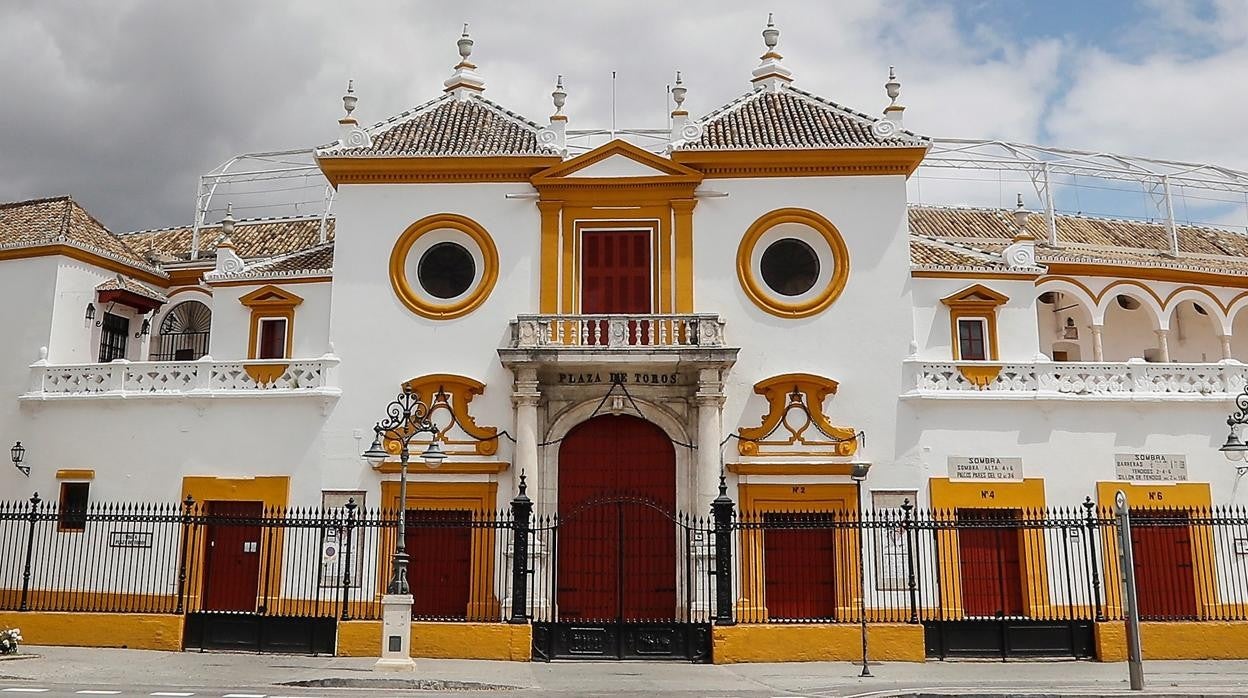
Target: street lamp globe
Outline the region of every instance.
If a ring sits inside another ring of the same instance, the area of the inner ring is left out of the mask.
[[[381,442],[381,431],[375,429],[375,438],[370,448],[363,453],[362,457],[368,461],[372,467],[379,467],[389,455],[385,450]]]
[[[441,448],[438,441],[435,437],[429,444],[422,454],[422,459],[430,469],[437,469],[448,456]]]

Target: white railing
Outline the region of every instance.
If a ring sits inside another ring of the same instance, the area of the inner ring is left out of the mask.
[[[31,366],[31,389],[20,399],[33,400],[87,398],[198,397],[248,397],[306,395],[337,396],[340,392],[332,374],[340,360],[336,356],[326,355],[316,359],[277,360],[214,361],[209,357],[189,362],[130,362],[123,360],[100,364],[53,365],[41,360]]]
[[[605,314],[569,315],[520,315],[512,324],[512,347],[520,349],[539,348],[574,348],[633,349],[699,347],[719,348],[724,346],[724,322],[715,314],[637,314],[621,315]]]
[[[1242,391],[1248,378],[1248,365],[1233,361],[1194,364],[1154,363],[1135,360],[1121,363],[1077,363],[1041,361],[1028,363],[906,361],[910,390],[902,397],[1033,399],[1195,399],[1226,400]]]

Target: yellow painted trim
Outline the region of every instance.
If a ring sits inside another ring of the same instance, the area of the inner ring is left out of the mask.
[[[759,662],[834,661],[858,661],[861,657],[861,638],[859,625],[854,624],[739,624],[732,626],[714,626],[712,630],[712,661],[716,664]],[[868,627],[869,656],[872,661],[925,662],[924,626],[917,624],[873,624]]]
[[[507,461],[471,461],[467,462],[451,460],[446,461],[439,467],[435,469],[428,466],[419,457],[413,457],[408,463],[408,473],[469,474],[497,474],[507,471],[511,464]],[[401,464],[398,460],[388,460],[378,467],[376,471],[387,474],[396,474],[400,472]]]
[[[95,477],[95,469],[61,469],[56,471],[55,477],[59,480],[93,480]]]
[[[260,332],[260,324],[263,319],[282,318],[286,319],[286,346],[284,359],[292,358],[293,350],[294,322],[295,308],[303,302],[302,298],[288,291],[273,285],[265,285],[240,297],[239,302],[251,310],[248,345],[248,359],[255,359],[258,355]],[[259,380],[254,375],[252,380]]]
[[[508,661],[530,661],[532,644],[531,626],[527,624],[488,623],[451,623],[413,622],[411,628],[411,656],[421,658],[491,660]],[[378,657],[382,640],[382,623],[378,621],[345,621],[338,624],[337,656]]]
[[[540,172],[532,178],[532,183],[540,189],[543,185],[560,184],[584,184],[592,186],[622,181],[642,183],[695,183],[703,178],[700,172],[673,160],[656,155],[626,141],[616,139]],[[579,171],[615,155],[619,155],[657,171],[657,175],[633,177],[598,177],[574,178],[570,181],[563,181]]]
[[[909,176],[920,164],[927,152],[925,148],[865,148],[861,149],[819,149],[710,151],[690,150],[675,151],[671,156],[674,161],[699,171],[707,178],[891,175]]]
[[[498,449],[498,427],[483,427],[478,425],[468,409],[474,397],[483,394],[486,387],[484,383],[468,377],[451,374],[431,374],[408,380],[401,385],[402,389],[410,389],[429,409],[427,416],[435,423],[445,424],[438,436],[449,455],[470,454],[480,456],[491,456],[496,454]],[[402,447],[397,440],[385,439],[385,449],[393,456],[398,456]],[[456,425],[471,438],[456,440],[450,432]],[[417,438],[411,443],[423,445],[429,443],[430,438]],[[442,411],[451,413],[441,416]]]
[[[651,239],[652,300],[651,305],[652,312],[663,312],[664,302],[660,292],[660,281],[665,272],[663,260],[660,256],[660,241],[665,230],[671,230],[664,223],[671,213],[666,207],[652,206],[642,206],[626,211],[613,209],[599,210],[588,208],[564,208],[565,257],[564,262],[565,275],[563,283],[565,302],[561,312],[571,314],[583,312],[581,305],[581,278],[582,268],[581,251],[583,239],[583,232],[597,229],[644,230],[649,232]],[[670,270],[670,259],[666,264]],[[625,213],[630,217],[620,217]]]
[[[744,456],[786,456],[797,455],[791,451],[764,452],[759,447],[803,445],[813,447],[813,452],[844,457],[851,456],[857,451],[857,440],[852,438],[856,433],[856,429],[832,425],[822,409],[827,396],[836,394],[838,384],[835,380],[811,374],[791,373],[768,378],[755,384],[754,391],[768,401],[768,411],[758,427],[739,427],[738,452]],[[797,399],[805,404],[811,419],[806,425],[790,424],[787,419]],[[764,440],[783,423],[791,434],[784,440]],[[839,439],[848,439],[840,442],[824,440],[823,432]]]
[[[952,481],[948,478],[929,478],[930,503],[937,516],[956,521],[958,509],[978,509],[1039,510],[1045,507],[1044,478],[1027,478],[1021,481]],[[1022,591],[1023,606],[1028,616],[1044,615],[1049,607],[1048,576],[1045,531],[1040,528],[1019,529]],[[950,527],[936,531],[937,555],[939,564],[937,584],[942,596],[941,605],[949,619],[961,618],[964,612],[961,582],[960,551],[957,529]]]
[[[739,245],[736,262],[738,279],[747,297],[758,307],[768,313],[783,318],[803,318],[819,313],[832,304],[845,288],[850,272],[850,255],[844,240],[835,226],[819,213],[807,209],[795,208],[780,208],[762,215],[748,228]],[[827,286],[816,297],[800,302],[785,301],[776,294],[766,289],[764,282],[754,276],[751,260],[755,247],[762,235],[772,228],[785,223],[796,223],[812,228],[824,238],[831,251],[834,267],[832,276]]]
[[[1122,265],[1092,264],[1047,261],[1042,263],[1047,267],[1049,274],[1055,275],[1127,278],[1140,280],[1218,286],[1233,288],[1248,288],[1248,276],[1199,271],[1153,267],[1133,267]],[[1215,264],[1217,260],[1206,260]],[[1041,282],[1053,277],[1045,277]]]
[[[289,366],[289,363],[275,363],[273,364],[247,364],[243,366],[245,371],[258,385],[268,385],[282,376]],[[289,320],[287,320],[289,329]],[[289,348],[287,353],[290,353]]]
[[[284,285],[314,283],[332,283],[333,277],[329,275],[321,275],[319,276],[303,276],[281,279],[280,283]],[[255,285],[256,280],[234,280],[230,281],[208,282],[213,287],[233,287]]]
[[[288,505],[290,476],[226,477],[204,476],[183,476],[180,500],[185,500],[188,495],[201,505],[211,501],[260,501],[267,510],[283,511]],[[281,564],[267,568],[262,567],[256,595],[258,605],[272,606],[271,600],[280,597],[282,588],[281,577]],[[284,539],[283,532],[278,528],[270,535],[261,537],[260,559],[281,559]],[[188,575],[186,586],[187,608],[194,609],[199,607],[203,570]],[[206,535],[199,535],[200,559],[205,559]],[[271,597],[262,596],[260,590],[271,590]]]
[[[661,313],[672,313],[673,288],[672,233],[671,218],[670,214],[662,216],[659,220],[657,235],[653,236],[656,252],[652,259],[657,260],[655,279],[656,285],[651,309],[656,308]]]
[[[960,353],[960,335],[958,329],[958,321],[962,319],[984,319],[986,324],[986,339],[988,346],[988,360],[995,361],[999,360],[999,347],[997,323],[997,309],[1009,300],[1007,296],[980,284],[975,284],[941,299],[942,304],[949,307],[951,334],[951,350],[955,361],[961,360]]]
[[[849,463],[780,462],[776,463],[750,462],[726,463],[727,472],[739,475],[791,475],[795,476],[810,475],[831,475],[846,476],[850,475],[853,466]]]
[[[329,182],[336,187],[343,184],[432,183],[522,182],[528,180],[535,174],[562,161],[558,156],[471,156],[467,157],[378,157],[370,158],[328,157],[318,158],[317,162]]]
[[[538,201],[541,220],[540,265],[540,292],[539,309],[542,314],[553,314],[559,311],[559,250],[560,216],[563,204],[561,201]]]
[[[698,200],[692,199],[673,199],[671,205],[674,216],[675,240],[675,312],[679,314],[694,313],[693,228],[693,212]]]
[[[911,278],[951,279],[982,279],[1005,280],[1032,280],[1040,276],[1040,272],[1027,273],[1019,272],[995,272],[968,270],[911,270]]]
[[[413,223],[399,237],[392,250],[389,263],[389,272],[392,289],[401,302],[411,311],[426,318],[440,320],[457,318],[472,312],[487,299],[497,280],[499,269],[498,251],[488,232],[476,221],[458,214],[441,213],[428,216]],[[481,279],[475,289],[463,299],[448,303],[434,303],[420,297],[414,290],[407,276],[407,257],[412,247],[420,237],[434,231],[448,228],[460,231],[469,236],[478,246],[482,256],[484,268]]]
[[[981,390],[986,389],[999,375],[1003,367],[1000,365],[959,365],[958,370],[964,378]]]
[[[737,486],[741,515],[758,517],[775,512],[834,513],[844,518],[857,516],[857,489],[850,483],[794,484],[760,484],[742,483]],[[765,595],[765,562],[764,555],[766,531],[754,528],[740,531],[740,581],[740,597],[737,601],[737,612],[741,616],[764,621],[768,618]],[[839,617],[857,617],[861,592],[857,574],[859,559],[858,531],[851,527],[836,530],[837,566],[834,579],[845,580],[845,586],[837,585],[838,594],[843,592],[847,597],[837,599]]]
[[[170,651],[182,651],[184,617],[179,615],[148,614],[35,612],[0,612],[0,627],[21,629],[25,643],[32,645],[121,648]]]
[[[174,297],[186,292],[198,292],[206,295],[210,297],[212,296],[212,289],[207,287],[195,286],[185,286],[173,290],[167,293],[166,296],[171,299]]]
[[[1144,660],[1237,660],[1248,659],[1248,621],[1205,621],[1141,622],[1141,647]],[[1125,628],[1123,621],[1095,623],[1094,636],[1096,658],[1103,662],[1121,662],[1127,659]]]
[[[497,509],[497,482],[432,482],[408,481],[405,509],[446,510],[465,510],[477,515],[489,515]],[[468,617],[492,617],[499,612],[500,602],[494,593],[494,569],[496,558],[495,529],[491,527],[473,527],[472,534],[471,569],[469,607],[465,609]],[[399,510],[401,504],[399,497],[399,481],[388,480],[381,483],[382,507]],[[388,579],[389,561],[380,556],[377,560],[377,580]],[[392,549],[394,530],[388,529],[382,533],[383,549]]]
[[[141,281],[163,288],[170,286],[170,281],[168,277],[156,274],[148,270],[136,267],[86,251],[70,245],[54,244],[15,248],[0,251],[0,261],[42,257],[61,256],[106,270],[125,274]]]

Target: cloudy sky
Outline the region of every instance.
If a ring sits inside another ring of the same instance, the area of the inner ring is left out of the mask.
[[[565,75],[571,128],[606,127],[611,121],[610,73],[617,71],[617,123],[632,127],[664,127],[666,87],[676,69],[684,71],[690,111],[701,114],[743,93],[763,46],[759,35],[770,8],[782,33],[779,49],[802,88],[873,114],[885,105],[882,86],[890,63],[898,68],[908,127],[933,136],[1005,139],[1220,164],[1248,170],[1248,138],[1241,137],[1248,101],[1248,3],[1243,0],[1118,0],[804,1],[777,0],[771,6],[728,0],[671,0],[504,2],[322,2],[318,0],[110,0],[106,1],[7,0],[0,5],[0,91],[6,98],[0,121],[0,201],[70,193],[114,231],[182,224],[192,219],[197,176],[237,153],[311,146],[334,139],[346,79],[355,79],[361,120],[369,124],[437,96],[457,57],[455,45],[462,23],[469,21],[488,97],[544,123],[555,74]]]

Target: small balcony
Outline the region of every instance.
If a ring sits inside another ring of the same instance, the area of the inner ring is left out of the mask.
[[[336,356],[326,355],[316,359],[216,361],[207,356],[195,361],[130,362],[122,359],[107,363],[52,365],[43,360],[31,365],[31,389],[18,398],[23,401],[82,399],[203,398],[246,398],[308,396],[335,398],[341,394],[333,374],[339,360]]]
[[[545,363],[608,363],[645,365],[666,362],[728,366],[734,363],[738,349],[726,346],[724,321],[714,314],[536,314],[518,316],[511,324],[510,340],[499,352],[504,364]]]
[[[1143,361],[1081,363],[1040,361],[1023,363],[969,361],[957,362],[911,361],[904,362],[909,390],[901,396],[906,399],[1046,399],[1166,401],[1223,401],[1231,399],[1243,389],[1248,378],[1248,366],[1233,360],[1214,363],[1151,363]]]

